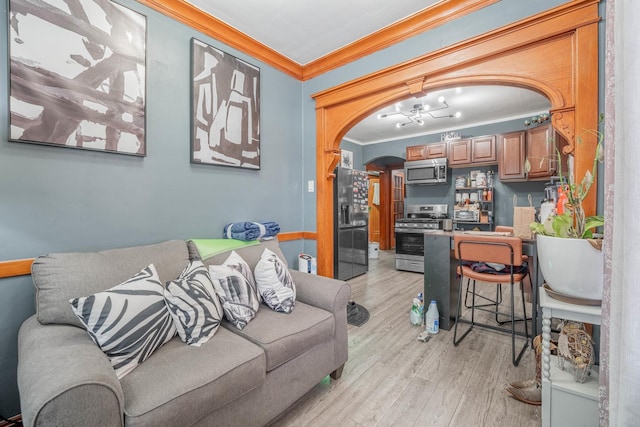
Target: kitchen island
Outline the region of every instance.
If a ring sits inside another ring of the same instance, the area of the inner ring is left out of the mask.
[[[476,232],[462,231],[447,232],[440,230],[429,230],[424,232],[424,300],[426,306],[432,299],[437,301],[439,312],[439,327],[444,330],[451,330],[454,325],[458,300],[459,282],[456,271],[458,261],[455,257],[453,243],[453,236],[457,234],[472,234]],[[541,276],[538,272],[537,252],[535,239],[530,240],[523,240],[522,254],[528,255],[530,260],[530,268],[532,283],[537,283],[538,286],[533,286],[532,293],[532,306],[536,308],[532,310],[532,320],[533,336],[537,335],[541,327],[538,323],[539,315],[538,290]]]

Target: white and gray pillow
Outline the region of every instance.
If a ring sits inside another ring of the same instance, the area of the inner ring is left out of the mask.
[[[214,287],[216,293],[222,305],[226,318],[239,329],[243,329],[255,316],[259,308],[259,302],[256,290],[251,285],[244,275],[234,268],[224,265],[210,265],[209,271]]]
[[[156,350],[176,334],[176,329],[166,306],[163,294],[164,287],[160,281],[156,268],[152,264],[130,279],[105,291],[85,297],[75,298],[69,301],[75,314],[84,326],[93,340],[109,358],[118,378],[122,378],[145,360]]]
[[[272,309],[279,312],[290,313],[294,308],[296,297],[296,289],[295,284],[284,262],[273,252],[265,248],[255,268],[254,274],[258,289],[265,303]]]
[[[171,315],[178,333],[183,342],[195,346],[199,346],[211,339],[219,327],[223,316],[223,312],[218,297],[215,292],[208,270],[200,260],[193,260],[184,270],[176,280],[167,282],[164,294]]]
[[[231,253],[224,262],[223,265],[228,266],[237,270],[245,277],[250,285],[253,289],[257,296],[260,303],[262,300],[261,295],[257,291],[257,287],[255,279],[252,270],[248,264],[236,251],[232,251]]]

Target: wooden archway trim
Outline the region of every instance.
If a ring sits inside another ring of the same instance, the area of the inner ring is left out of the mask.
[[[409,61],[354,80],[313,95],[316,102],[317,249],[319,274],[333,277],[333,217],[332,172],[335,165],[335,154],[343,137],[350,128],[377,109],[417,92],[416,81],[422,81],[422,91],[451,86],[485,83],[517,85],[538,91],[550,99],[553,125],[566,138],[575,157],[575,172],[578,177],[590,170],[596,147],[596,137],[587,132],[582,135],[582,144],[575,145],[576,130],[596,129],[598,124],[598,0],[576,0],[535,16]],[[593,193],[584,201],[587,213],[595,212],[596,199]]]

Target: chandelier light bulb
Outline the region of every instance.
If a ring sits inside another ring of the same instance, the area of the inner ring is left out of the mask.
[[[455,113],[455,118],[460,118],[461,116],[461,111],[460,113],[459,111]]]
[[[445,99],[444,96],[441,96],[438,98],[438,102],[443,103],[444,103]]]

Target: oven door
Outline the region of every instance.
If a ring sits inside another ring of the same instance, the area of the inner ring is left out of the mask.
[[[409,271],[419,273],[424,273],[424,234],[421,229],[420,233],[414,229],[406,229],[404,230],[396,228],[395,232],[396,240],[396,251],[395,262],[397,270]]]
[[[424,234],[422,231],[418,232],[416,230],[404,229],[398,229],[395,230],[396,248],[396,255],[410,255],[424,257]]]

